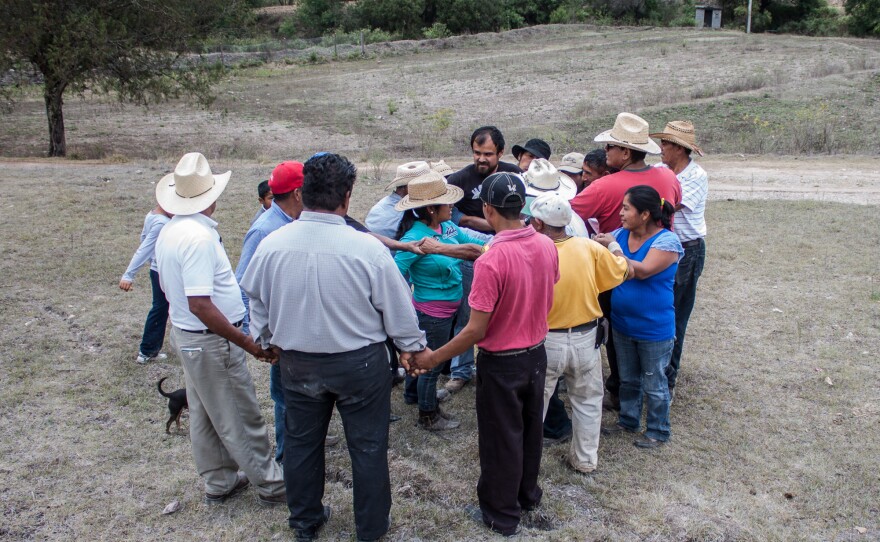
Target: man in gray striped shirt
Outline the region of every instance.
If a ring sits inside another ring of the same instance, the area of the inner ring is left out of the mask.
[[[358,540],[378,540],[389,529],[391,498],[387,455],[391,389],[390,354],[384,342],[388,336],[402,352],[422,352],[427,344],[411,302],[411,292],[386,248],[376,238],[346,226],[345,219],[356,174],[355,168],[345,157],[327,153],[314,156],[305,163],[302,193],[304,209],[299,219],[274,231],[260,243],[240,284],[251,300],[251,335],[265,347],[279,350],[282,384],[288,414],[286,418],[284,464],[290,525],[300,539],[311,539],[330,517],[330,508],[322,505],[324,481],[324,441],[334,404],[342,417],[352,462],[354,489],[354,512]]]

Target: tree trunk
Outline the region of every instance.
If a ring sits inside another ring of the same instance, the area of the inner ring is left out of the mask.
[[[49,145],[48,156],[53,157],[66,156],[66,144],[64,123],[62,107],[63,107],[63,93],[66,85],[59,82],[52,82],[47,78],[44,84],[44,97],[46,108],[49,130],[49,136],[50,140]]]

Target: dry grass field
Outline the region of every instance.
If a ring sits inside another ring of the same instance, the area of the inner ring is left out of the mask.
[[[154,386],[162,375],[182,386],[183,374],[177,359],[141,366],[133,362],[150,296],[144,270],[127,295],[115,286],[136,246],[143,216],[152,206],[155,183],[188,150],[205,151],[215,170],[234,170],[215,217],[233,263],[256,204],[255,185],[281,158],[305,158],[314,150],[335,149],[359,161],[353,215],[362,219],[399,161],[430,155],[464,165],[466,138],[475,125],[496,121],[512,144],[531,135],[546,135],[557,149],[590,148],[589,141],[621,109],[637,109],[654,124],[691,112],[711,155],[703,161],[713,182],[707,261],[688,335],[668,446],[653,452],[639,451],[624,437],[602,439],[599,469],[591,476],[576,475],[561,465],[562,448],[547,449],[542,463],[543,506],[525,518],[522,539],[655,541],[880,540],[880,291],[880,162],[876,152],[880,43],[711,32],[594,29],[576,27],[463,38],[450,48],[334,64],[269,66],[234,71],[209,112],[176,102],[145,111],[90,97],[68,99],[71,152],[96,160],[21,160],[42,150],[45,120],[33,89],[3,121],[0,146],[0,248],[0,538],[7,540],[291,540],[286,510],[259,507],[253,489],[224,505],[208,508],[193,465],[186,428],[178,435],[163,433],[168,408]],[[432,435],[415,427],[416,413],[394,389],[392,410],[403,418],[391,428],[393,525],[387,540],[494,540],[460,510],[474,500],[478,468],[473,388],[468,386],[448,404],[463,426],[454,432]],[[322,540],[354,540],[350,465],[344,441],[328,451],[325,503],[335,508]],[[842,156],[753,156],[770,151],[797,152],[795,132],[821,120]],[[272,415],[267,366],[252,360],[250,365],[267,423]],[[682,76],[661,73],[665,62],[696,70],[687,89],[671,84]],[[763,88],[735,90],[734,84],[763,73]],[[178,513],[162,516],[164,506],[175,499],[183,505]],[[448,127],[442,127],[445,108],[453,109]],[[710,88],[715,95],[696,96],[693,89]],[[343,433],[337,417],[330,432]]]

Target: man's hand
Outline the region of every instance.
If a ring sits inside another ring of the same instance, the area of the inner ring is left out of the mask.
[[[255,342],[247,344],[248,348],[246,350],[258,360],[269,363],[274,365],[278,362],[279,356],[277,347],[271,347],[267,350],[262,348],[259,343]]]
[[[121,279],[119,283],[119,288],[124,291],[129,292],[132,288],[132,282],[124,279]]]
[[[439,249],[442,247],[442,243],[431,237],[426,237],[418,241],[422,253],[427,254],[435,254],[439,253]]]
[[[438,364],[433,361],[433,352],[430,348],[426,348],[419,352],[402,352],[400,356],[400,362],[411,376],[416,376],[427,373],[432,368]]]
[[[406,251],[414,253],[418,255],[423,255],[427,253],[423,250],[422,246],[422,241],[410,241],[408,242],[402,243]]]
[[[592,239],[606,247],[608,247],[611,243],[616,241],[616,238],[612,234],[606,233],[600,233],[593,235]]]

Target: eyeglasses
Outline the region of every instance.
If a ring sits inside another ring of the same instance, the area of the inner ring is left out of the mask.
[[[604,148],[604,149],[607,153],[610,149],[614,148],[618,148],[620,149],[624,148],[618,145],[608,144],[606,144]]]

